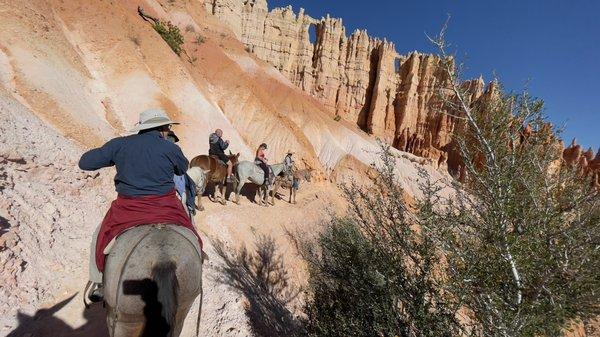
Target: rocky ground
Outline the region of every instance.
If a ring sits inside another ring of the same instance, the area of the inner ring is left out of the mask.
[[[0,220],[0,298],[0,336],[106,336],[104,310],[99,304],[84,311],[81,292],[87,277],[87,262],[89,240],[95,225],[100,222],[115,193],[112,186],[113,169],[90,173],[77,169],[76,160],[84,149],[63,137],[31,113],[4,91],[0,91]],[[209,260],[205,263],[202,330],[206,336],[250,336],[256,332],[277,328],[271,324],[284,324],[265,316],[287,317],[293,323],[301,297],[301,288],[305,275],[302,263],[287,237],[286,232],[313,231],[330,212],[344,207],[334,184],[324,181],[303,185],[298,195],[298,205],[287,204],[287,191],[282,191],[284,200],[277,200],[274,207],[261,207],[252,202],[251,187],[238,205],[230,203],[225,206],[204,200],[206,210],[195,215],[196,224],[204,240]],[[286,275],[284,283],[271,285],[279,291],[266,294],[258,285],[261,281],[260,275],[252,272],[263,262],[248,257],[260,250],[268,253],[274,273]],[[195,305],[182,336],[191,336],[196,312]],[[281,305],[275,308],[265,305],[265,299],[276,298]],[[238,268],[244,261],[253,267],[247,270]],[[242,247],[247,247],[248,255],[242,254]]]

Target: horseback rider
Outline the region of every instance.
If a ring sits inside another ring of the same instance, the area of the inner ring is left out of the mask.
[[[216,129],[214,133],[210,134],[209,139],[209,155],[213,156],[217,156],[223,163],[227,165],[227,182],[232,182],[232,170],[233,166],[229,158],[224,151],[228,148],[229,144],[229,140],[222,140],[223,132],[221,129]]]
[[[265,152],[268,148],[266,143],[262,143],[258,148],[256,152],[255,160],[255,164],[259,166],[264,172],[264,185],[267,186],[271,184],[270,173],[270,169],[268,165],[268,160]]]
[[[289,150],[288,150],[284,159],[285,174],[289,176],[292,174],[293,167],[294,165],[294,161],[292,157],[294,153],[293,151]]]
[[[92,240],[90,255],[90,279],[86,288],[87,298],[94,303],[103,300],[103,272],[105,260],[104,250],[111,241],[127,229],[143,224],[166,223],[184,226],[192,231],[200,239],[176,194],[174,180],[174,175],[185,175],[188,167],[188,161],[178,146],[166,140],[171,124],[179,124],[172,121],[162,109],[150,109],[140,113],[139,121],[133,131],[138,134],[113,139],[99,148],[93,149],[83,154],[79,162],[79,167],[83,170],[92,171],[111,166],[116,166],[115,185],[118,196],[112,203],[101,225],[96,230]],[[193,197],[188,202],[188,207],[193,207]]]

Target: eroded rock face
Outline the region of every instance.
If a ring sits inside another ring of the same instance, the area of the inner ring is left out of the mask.
[[[577,165],[578,168],[583,176],[590,176],[593,184],[596,188],[600,188],[600,148],[595,155],[592,148],[588,148],[588,151],[583,151],[580,145],[576,143],[576,139],[573,139],[571,144],[563,150],[562,155],[564,162],[568,165],[572,166]]]
[[[246,46],[248,51],[273,65],[293,83],[320,100],[335,114],[346,120],[357,124],[361,129],[383,139],[398,149],[431,159],[443,166],[456,160],[446,153],[451,140],[451,136],[457,125],[455,118],[439,112],[445,110],[437,88],[445,84],[447,78],[439,66],[443,61],[440,57],[414,52],[406,56],[398,54],[393,43],[368,36],[366,31],[356,30],[348,38],[341,19],[328,17],[316,19],[305,14],[302,8],[296,15],[291,7],[268,9],[266,0],[205,0],[205,8],[228,25],[234,33]],[[466,83],[475,100],[485,92],[482,78]]]

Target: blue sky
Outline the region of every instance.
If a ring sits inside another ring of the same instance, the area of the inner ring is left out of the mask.
[[[438,0],[402,1],[398,0],[344,1],[318,0],[268,0],[270,8],[291,5],[296,12],[302,6],[311,17],[319,18],[328,14],[342,18],[348,35],[356,28],[367,29],[370,35],[393,41],[401,55],[414,50],[431,53],[436,51],[426,38],[426,33],[433,36],[438,32],[450,13],[451,17],[446,37],[466,66],[466,77],[482,76],[488,82],[495,72],[508,91],[522,91],[526,86],[532,95],[543,99],[546,104],[546,113],[555,125],[565,125],[564,139],[568,142],[574,137],[585,147],[592,146],[596,151],[600,143],[600,1],[596,0],[503,0]]]

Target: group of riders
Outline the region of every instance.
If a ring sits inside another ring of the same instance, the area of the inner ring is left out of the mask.
[[[113,201],[102,223],[98,226],[92,239],[89,268],[89,281],[86,287],[85,296],[91,302],[103,301],[103,274],[105,255],[112,240],[128,229],[145,224],[172,224],[185,227],[193,232],[202,247],[202,242],[192,223],[190,214],[186,211],[177,195],[187,194],[186,206],[189,210],[194,208],[194,197],[195,185],[186,173],[190,164],[177,144],[178,138],[171,129],[171,125],[180,124],[172,121],[162,109],[151,109],[141,112],[132,135],[113,139],[102,146],[88,151],[82,155],[79,164],[80,169],[91,171],[106,167],[116,166],[116,174],[114,178],[115,187],[118,194],[117,199]],[[223,140],[223,131],[218,129],[209,136],[209,155],[217,157],[227,167],[228,183],[234,179],[233,166],[225,151],[230,145],[228,140]],[[261,167],[264,172],[264,184],[272,184],[274,178],[270,173],[266,154],[267,144],[263,143],[256,149],[255,164]],[[292,161],[289,150],[285,161]]]
[[[232,182],[235,178],[232,173],[233,165],[231,161],[224,151],[229,147],[229,140],[222,140],[223,132],[221,129],[217,129],[214,133],[210,134],[209,139],[209,155],[218,157],[220,161],[227,165],[227,182]],[[264,172],[264,184],[268,185],[273,183],[273,178],[270,171],[266,154],[268,147],[266,143],[262,143],[256,151],[254,163],[259,166]],[[288,151],[286,156],[286,160],[291,160],[292,153]]]

